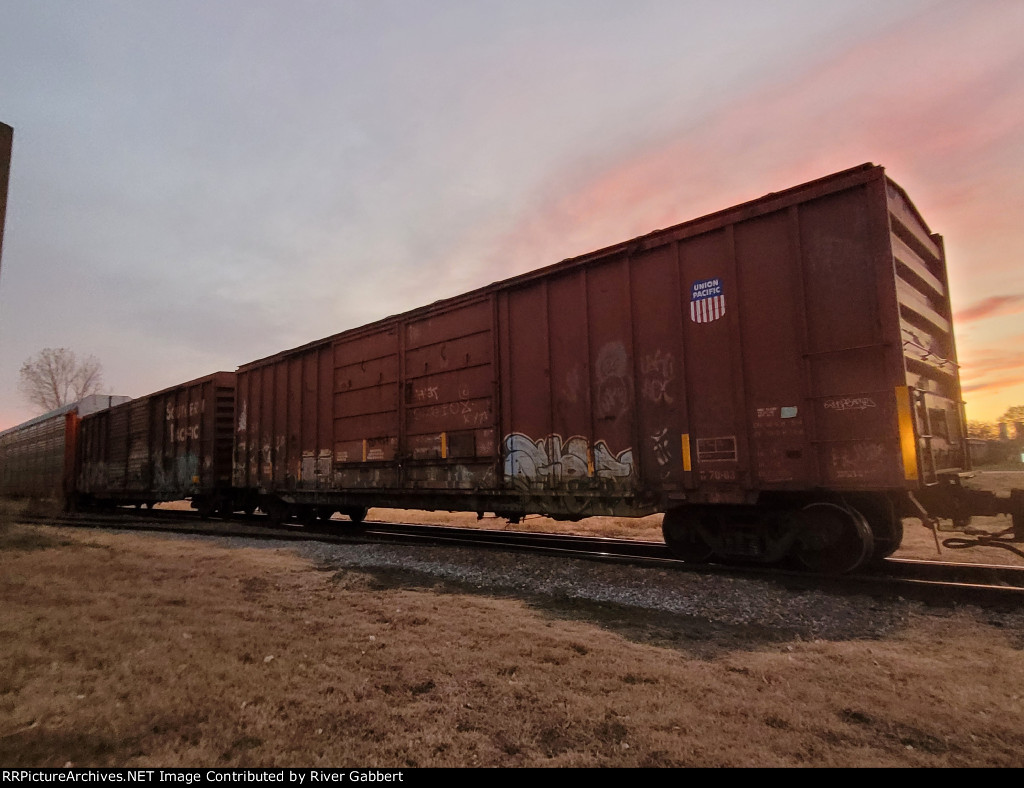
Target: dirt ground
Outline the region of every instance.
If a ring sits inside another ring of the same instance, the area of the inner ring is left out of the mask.
[[[230,548],[203,541],[5,524],[0,524],[0,759],[5,766],[498,766],[729,766],[1024,766],[1024,634],[998,614],[972,609],[919,611],[900,628],[870,637],[809,641],[612,606],[505,598],[393,572],[325,571],[287,549]]]

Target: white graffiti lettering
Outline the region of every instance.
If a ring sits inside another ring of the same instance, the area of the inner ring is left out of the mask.
[[[668,432],[667,428],[664,428],[657,433],[651,436],[653,443],[655,458],[659,466],[664,466],[668,464],[671,459],[670,446],[667,436]]]
[[[869,397],[850,397],[848,398],[837,398],[824,401],[823,405],[825,409],[838,411],[857,410],[864,410],[877,407],[875,400]]]
[[[586,439],[580,436],[573,436],[566,440],[558,435],[552,435],[535,441],[522,433],[513,433],[504,439],[504,476],[518,486],[530,488],[537,484],[547,487],[557,487],[592,476],[626,485],[633,476],[634,470],[632,449],[627,449],[614,456],[603,439],[598,441],[590,448]]]

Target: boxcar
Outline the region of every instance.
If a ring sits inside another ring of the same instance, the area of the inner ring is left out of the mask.
[[[158,502],[191,499],[193,506],[205,514],[233,506],[230,490],[235,377],[233,372],[218,372],[82,418],[78,431],[76,490],[79,505],[152,505]]]
[[[346,513],[358,521],[370,506],[492,511],[515,520],[530,512],[560,518],[664,512],[665,541],[683,558],[774,561],[791,554],[814,569],[847,570],[900,545],[903,516],[965,516],[955,491],[969,465],[943,244],[883,168],[867,164],[239,367],[234,485],[259,491],[262,506],[276,515]]]
[[[75,419],[130,400],[127,396],[92,395],[57,409],[0,433],[0,495],[18,497],[63,500],[73,485]]]

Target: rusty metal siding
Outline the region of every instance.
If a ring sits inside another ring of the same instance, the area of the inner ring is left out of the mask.
[[[29,424],[19,426],[0,434],[0,496],[24,496],[38,498],[60,498],[63,492],[63,483],[65,468],[65,411],[56,414]]]
[[[630,460],[623,491],[666,494],[689,487],[691,499],[742,500],[744,491],[800,489],[882,489],[907,485],[901,469],[894,390],[901,382],[901,370],[894,362],[891,307],[887,294],[893,280],[884,213],[877,202],[882,169],[863,168],[730,211],[651,236],[577,265],[509,284],[499,323],[508,359],[504,361],[506,483],[513,488],[552,491],[567,484],[596,486],[598,456]],[[928,239],[927,229],[919,226],[909,234]],[[934,260],[934,282],[944,267]],[[906,295],[900,305],[906,323]]]
[[[686,366],[683,371],[689,390],[688,434],[691,445],[691,462],[699,488],[714,491],[720,486],[730,489],[744,478],[749,468],[749,458],[741,452],[742,410],[737,407],[734,393],[741,390],[733,361],[740,350],[732,329],[732,318],[739,310],[736,282],[732,270],[732,238],[725,227],[680,240],[679,245],[681,300],[683,307],[683,337]]]
[[[269,492],[336,491],[408,487],[418,489],[474,489],[493,482],[497,443],[495,425],[494,315],[492,299],[480,299],[406,320],[390,320],[373,330],[334,337],[239,368],[239,414],[234,474],[235,484]]]
[[[269,463],[269,456],[264,461],[264,446],[262,429],[264,409],[262,380],[268,368],[264,367],[254,369],[244,374],[240,372],[236,375],[235,452],[232,481],[234,487],[258,489],[263,485],[265,465]],[[269,444],[266,449],[269,455]]]
[[[521,435],[531,440],[542,439],[552,432],[548,359],[550,340],[545,293],[542,287],[533,285],[524,288],[512,290],[506,299],[507,345],[501,349],[508,359],[507,379],[508,399],[506,403],[505,452],[509,451],[508,440],[510,435]]]
[[[955,461],[957,380],[942,245],[880,167],[863,166],[766,197],[249,364],[240,369],[235,483],[275,492],[307,488],[338,495],[378,493],[392,503],[459,507],[460,494],[473,492],[475,503],[575,515],[665,508],[671,500],[749,502],[771,491],[893,489],[917,484],[905,471],[897,404],[908,385],[929,391],[916,402],[918,452]]]
[[[591,493],[629,492],[635,481],[635,378],[628,263],[623,259],[528,283],[511,291],[504,302],[507,313],[502,323],[508,327],[502,354],[508,358],[507,418],[503,439],[505,487],[529,497],[559,497],[567,508],[584,506],[578,496]]]
[[[177,500],[230,485],[234,423],[235,373],[221,372],[155,393],[83,418],[80,425],[77,490],[86,496],[125,503],[136,503]]]
[[[612,259],[607,264],[591,269],[586,277],[589,332],[592,402],[592,426],[590,435],[595,477],[602,486],[612,489],[629,489],[635,482],[634,426],[636,397],[628,280],[628,262]]]
[[[885,217],[872,208],[872,192],[866,184],[812,200],[800,206],[800,245],[809,336],[810,402],[816,428],[817,464],[820,483],[834,488],[899,487],[903,482],[899,461],[894,391],[899,382],[894,376],[887,351],[894,339],[881,334],[886,304],[880,301],[878,283],[880,272],[874,248]],[[881,272],[891,279],[891,270]]]
[[[693,484],[692,474],[685,471],[683,454],[689,431],[687,379],[688,359],[684,351],[684,329],[678,244],[670,243],[633,256],[630,268],[636,371],[636,397],[639,440],[637,458],[644,487],[666,491],[680,490]]]
[[[574,436],[584,436],[589,441],[592,431],[591,417],[592,401],[589,324],[586,308],[587,300],[586,295],[587,281],[582,271],[548,279],[546,319],[550,326],[547,358],[543,359],[548,385],[538,384],[535,397],[546,396],[551,404],[551,419],[547,422],[540,420],[542,432],[535,432],[536,439],[548,434],[563,436],[563,440],[569,440]],[[530,435],[530,425],[519,422],[519,434]],[[565,469],[571,479],[572,467]]]
[[[773,213],[737,225],[734,236],[738,275],[735,305],[741,314],[744,373],[746,402],[744,416],[749,427],[752,476],[757,484],[785,488],[802,487],[815,482],[814,444],[810,441],[806,402],[804,293],[801,284],[798,243],[791,232],[796,208]]]
[[[470,489],[493,484],[493,459],[496,450],[493,348],[493,306],[489,298],[428,314],[404,324],[402,400],[405,430],[405,454],[409,459],[405,476],[409,483],[423,489]]]
[[[340,488],[393,487],[399,485],[399,470],[397,463],[400,457],[401,417],[399,406],[400,348],[398,326],[390,325],[381,331],[346,341],[340,340],[333,344],[333,407],[332,414],[334,446],[333,451],[337,472],[333,486]]]

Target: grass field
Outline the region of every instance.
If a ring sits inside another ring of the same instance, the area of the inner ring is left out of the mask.
[[[661,615],[607,605],[498,596],[394,571],[323,570],[287,549],[231,548],[203,541],[16,525],[4,520],[0,527],[0,758],[5,766],[447,766],[1024,766],[1024,637],[1006,618],[976,610],[919,610],[898,627],[846,639],[804,640],[761,626],[722,626],[709,619]]]

